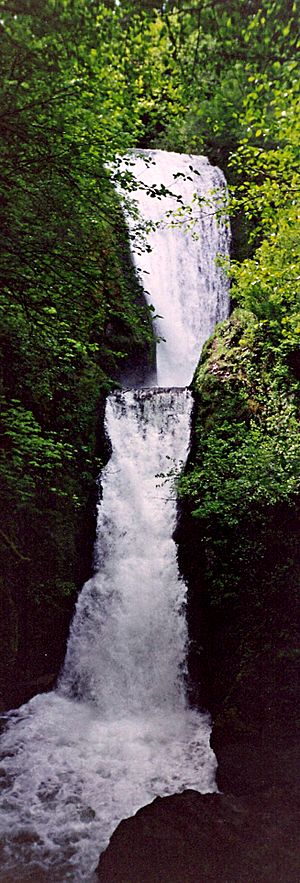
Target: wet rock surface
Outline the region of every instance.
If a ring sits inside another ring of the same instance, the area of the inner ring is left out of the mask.
[[[123,821],[114,833],[108,848],[100,858],[97,874],[100,883],[218,883],[298,883],[300,875],[300,852],[297,846],[300,817],[300,794],[294,787],[291,791],[271,790],[256,796],[240,797],[217,794],[203,796],[191,790],[168,798],[158,798],[150,805],[142,809],[132,818]]]

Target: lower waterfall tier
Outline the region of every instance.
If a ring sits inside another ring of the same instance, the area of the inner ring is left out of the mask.
[[[191,787],[203,792],[215,791],[215,757],[210,747],[210,723],[208,717],[188,707],[185,692],[187,633],[185,611],[186,586],[179,576],[175,543],[172,538],[176,519],[176,499],[172,481],[187,456],[190,430],[191,395],[186,389],[121,391],[108,397],[105,425],[112,445],[112,456],[102,476],[102,499],[99,505],[95,576],[84,587],[77,603],[64,668],[57,691],[36,697],[9,717],[9,726],[2,743],[3,790],[0,801],[0,834],[5,848],[0,881],[26,880],[26,873],[49,883],[88,881],[97,862],[100,845],[103,850],[118,822],[158,796],[165,796]]]
[[[108,398],[106,412],[106,429],[112,445],[112,456],[102,475],[102,499],[99,507],[95,554],[97,563],[95,576],[84,587],[79,598],[69,640],[66,659],[60,687],[62,694],[92,700],[105,720],[137,713],[184,707],[184,674],[187,634],[185,614],[186,585],[179,577],[175,545],[172,537],[176,520],[176,498],[172,480],[187,456],[190,428],[191,394],[185,390],[155,390],[119,391]]]

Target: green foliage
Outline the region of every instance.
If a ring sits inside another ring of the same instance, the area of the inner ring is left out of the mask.
[[[1,469],[6,482],[20,481],[20,503],[31,495],[42,479],[53,492],[63,493],[59,486],[66,461],[71,465],[94,445],[87,441],[96,394],[111,388],[118,364],[133,345],[147,346],[152,338],[146,309],[138,298],[138,287],[129,265],[127,236],[122,216],[103,164],[119,149],[132,145],[136,132],[127,133],[127,113],[124,81],[120,82],[111,39],[111,23],[105,5],[36,0],[35,4],[3,3],[0,35],[2,88],[0,121],[1,139],[1,226],[4,234],[0,248],[1,296],[1,329],[4,412],[3,416],[4,458]],[[92,391],[87,427],[83,426],[86,404],[79,401],[77,390],[84,375]],[[82,409],[78,422],[74,414],[78,406]],[[100,29],[103,40],[96,40]]]
[[[128,235],[119,203],[108,176],[107,164],[135,143],[140,127],[116,47],[124,40],[120,21],[113,27],[112,12],[105,3],[64,0],[13,0],[1,3],[0,28],[0,218],[2,234],[0,252],[1,423],[0,488],[1,527],[0,534],[2,572],[0,587],[1,640],[4,656],[0,668],[0,681],[14,680],[13,666],[18,658],[23,674],[49,666],[60,634],[63,643],[70,613],[66,599],[83,581],[90,567],[93,524],[86,511],[106,449],[101,430],[104,395],[118,382],[123,365],[133,356],[146,364],[151,357],[152,341],[151,321],[130,260]]]
[[[299,83],[295,71],[296,62],[293,60],[277,67],[272,77],[264,75],[249,77],[249,84],[254,80],[256,89],[249,92],[244,102],[244,116],[245,134],[240,141],[238,148],[231,156],[229,166],[235,178],[236,185],[232,190],[232,210],[241,207],[250,225],[253,240],[264,235],[276,234],[278,223],[278,211],[285,212],[288,225],[292,227],[295,222],[295,210],[299,197],[299,110],[300,100]]]
[[[296,57],[298,36],[297,4],[280,0],[266,0],[262,2],[233,0],[225,4],[220,0],[201,0],[182,2],[143,4],[131,4],[132,14],[138,26],[142,20],[146,37],[144,43],[144,64],[140,57],[138,71],[141,90],[140,100],[145,103],[144,125],[146,138],[171,148],[193,152],[205,151],[224,162],[233,148],[247,132],[248,123],[244,118],[244,101],[249,93],[254,93],[254,83],[259,93],[262,82],[281,78],[282,66]],[[129,16],[130,4],[121,2],[122,6]],[[151,67],[148,61],[149,39],[151,44]],[[157,120],[157,103],[162,111]],[[145,67],[149,73],[143,82]],[[156,105],[151,99],[156,96]]]
[[[300,341],[300,259],[299,238],[297,230],[298,218],[298,211],[296,206],[289,206],[286,211],[279,211],[271,231],[256,251],[253,259],[247,260],[240,264],[232,265],[232,275],[234,280],[232,295],[237,302],[247,309],[252,310],[261,322],[265,323],[273,337],[276,336],[281,345],[292,348],[298,346]]]
[[[285,348],[279,349],[273,346],[264,323],[257,322],[252,314],[237,312],[221,329],[208,347],[195,379],[197,411],[195,460],[180,481],[180,493],[190,499],[194,516],[210,522],[214,519],[229,526],[237,525],[245,516],[258,517],[265,513],[266,509],[278,502],[292,500],[300,487],[300,449],[298,415],[299,385],[287,367]]]

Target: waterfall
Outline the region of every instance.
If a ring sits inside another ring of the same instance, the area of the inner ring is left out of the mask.
[[[158,387],[185,386],[190,384],[204,343],[211,335],[217,322],[224,320],[228,314],[228,286],[217,260],[218,256],[227,257],[229,236],[224,210],[226,195],[226,184],[222,171],[210,165],[207,157],[180,155],[163,151],[146,150],[127,158],[121,167],[122,172],[130,171],[134,179],[144,184],[134,194],[134,201],[146,225],[148,251],[133,250],[134,258],[148,302],[155,307],[154,327],[160,341],[157,351],[157,383]],[[133,237],[137,238],[140,222],[127,215]],[[153,198],[155,183],[164,187],[166,195]],[[221,213],[218,221],[216,214],[219,209]]]
[[[228,238],[225,224],[218,225],[214,211],[208,211],[208,201],[224,190],[224,177],[203,158],[152,152],[129,160],[141,185],[135,194],[144,219],[160,224],[149,234],[153,252],[140,255],[135,244],[134,257],[142,278],[147,278],[147,296],[161,318],[155,320],[157,333],[166,339],[158,345],[157,387],[116,391],[107,398],[106,429],[112,444],[112,456],[101,477],[102,499],[99,505],[96,550],[96,572],[80,593],[70,634],[64,668],[56,691],[37,696],[21,708],[10,713],[8,727],[2,739],[1,769],[3,786],[0,799],[0,832],[3,851],[0,874],[1,883],[32,880],[60,883],[90,881],[100,853],[118,822],[158,795],[166,795],[191,787],[203,792],[215,790],[215,758],[209,744],[210,725],[208,716],[188,707],[185,690],[187,630],[185,616],[186,588],[179,575],[173,533],[177,516],[173,477],[180,469],[188,452],[192,398],[185,386],[190,381],[202,343],[228,311],[228,287],[215,261],[216,253],[227,254]],[[180,195],[186,204],[196,206],[196,219],[190,230],[184,225],[172,230],[169,224]],[[154,180],[169,192],[160,200],[146,194]],[[193,196],[196,191],[205,199],[203,213]]]
[[[113,452],[102,478],[103,496],[98,518],[98,534],[96,548],[99,552],[98,573],[82,590],[71,632],[61,688],[67,695],[76,695],[94,702],[102,716],[112,718],[169,708],[170,712],[184,704],[183,684],[177,676],[185,654],[186,632],[184,612],[185,588],[178,576],[175,547],[172,537],[176,514],[176,501],[171,487],[156,476],[177,468],[186,455],[189,437],[190,394],[185,390],[156,391],[141,390],[112,394],[107,403],[106,424]],[[101,643],[94,638],[101,633]]]

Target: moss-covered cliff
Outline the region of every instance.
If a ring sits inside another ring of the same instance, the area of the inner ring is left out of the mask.
[[[191,698],[209,705],[214,717],[213,743],[219,760],[219,787],[241,792],[292,779],[295,774],[295,746],[297,723],[299,641],[297,592],[300,574],[299,523],[300,444],[298,426],[299,378],[295,352],[273,342],[268,328],[251,313],[237,310],[208,343],[194,379],[195,404],[192,449],[180,487],[182,502],[178,532],[180,565],[189,585],[188,615],[191,644],[189,664]]]

